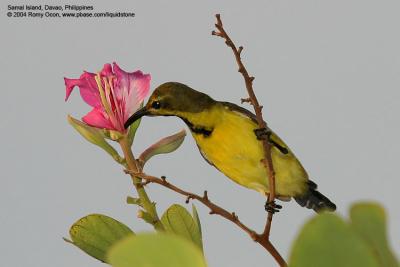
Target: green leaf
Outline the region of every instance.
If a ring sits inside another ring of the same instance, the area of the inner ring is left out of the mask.
[[[352,228],[337,215],[325,213],[317,216],[308,222],[303,228],[297,239],[294,243],[290,257],[289,264],[290,267],[308,267],[312,266],[335,267],[353,267],[357,266],[368,267],[377,267],[381,266],[375,257],[374,252]]]
[[[196,208],[194,204],[192,204],[192,212],[194,220],[199,231],[201,241],[202,243],[202,232],[201,225],[198,213]]]
[[[127,226],[112,218],[101,214],[91,214],[80,219],[72,225],[69,232],[72,240],[72,243],[91,256],[101,261],[106,262],[106,253],[112,245],[123,238],[134,234],[132,230],[127,227]]]
[[[176,150],[182,143],[183,142],[186,135],[186,131],[184,129],[179,132],[173,135],[164,138],[160,140],[148,148],[139,156],[139,160],[141,161],[143,165],[152,157],[156,155],[161,154],[170,153]]]
[[[141,120],[142,119],[139,119],[134,122],[134,123],[130,125],[128,132],[128,136],[129,144],[132,145],[132,143],[133,143],[136,132],[140,124]]]
[[[175,234],[183,237],[191,241],[195,244],[202,250],[203,248],[201,230],[199,222],[196,221],[185,208],[177,204],[174,204],[168,208],[162,216],[161,221],[165,228],[166,232]]]
[[[382,266],[389,267],[395,267],[400,266],[396,259],[389,247],[387,236],[386,223],[386,217],[384,209],[379,205],[375,203],[360,203],[352,206],[350,211],[351,225],[356,232],[366,241],[376,254]]]
[[[128,137],[129,145],[131,146],[134,140],[135,135],[138,128],[140,124],[141,120],[142,119],[138,119],[132,124],[130,126],[128,130]],[[143,106],[143,101],[140,106],[141,109]]]
[[[105,134],[102,129],[97,129],[99,128],[92,127],[76,119],[69,115],[68,115],[67,119],[70,125],[83,137],[89,142],[98,146],[108,153],[114,160],[123,165],[125,161],[118,153],[105,139]]]
[[[109,250],[108,257],[110,264],[114,267],[205,267],[207,266],[201,251],[192,243],[180,237],[166,234],[142,234],[129,237],[119,242]]]

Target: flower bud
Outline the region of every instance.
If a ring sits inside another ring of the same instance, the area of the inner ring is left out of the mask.
[[[152,157],[156,155],[161,154],[170,153],[176,150],[182,143],[183,142],[186,135],[186,131],[184,129],[179,132],[173,135],[164,138],[160,140],[148,148],[139,156],[139,160],[144,163],[143,164],[143,165]]]
[[[142,219],[146,222],[150,224],[154,224],[153,219],[149,213],[141,209],[139,209],[137,213],[137,217]]]

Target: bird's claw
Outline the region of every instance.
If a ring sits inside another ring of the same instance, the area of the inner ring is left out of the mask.
[[[265,205],[265,210],[270,213],[275,213],[280,211],[281,208],[282,210],[282,206],[275,203],[275,201],[267,201]]]
[[[275,147],[283,154],[288,154],[288,152],[289,152],[287,148],[281,145],[276,142],[271,138],[272,132],[270,129],[266,128],[257,128],[259,129],[254,129],[254,132],[258,140],[267,140],[271,145]]]
[[[254,129],[254,132],[258,140],[268,140],[270,136],[272,133],[270,129],[264,128],[257,128],[259,129]]]

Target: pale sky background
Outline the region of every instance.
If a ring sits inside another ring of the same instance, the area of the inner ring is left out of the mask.
[[[331,198],[338,206],[338,213],[347,216],[351,203],[362,200],[373,200],[383,204],[388,212],[391,243],[399,256],[400,248],[400,215],[398,206],[400,130],[400,74],[399,1],[342,0],[334,1],[279,0],[275,1],[170,1],[112,1],[94,4],[96,11],[128,11],[137,13],[134,19],[50,19],[8,18],[5,14],[8,3],[29,4],[22,1],[2,1],[0,6],[1,36],[0,63],[2,92],[0,110],[2,117],[1,129],[0,244],[1,266],[49,266],[81,266],[94,267],[103,265],[62,240],[73,222],[90,213],[103,213],[124,222],[137,232],[151,230],[150,226],[136,218],[137,207],[125,204],[126,195],[134,195],[130,180],[107,154],[85,141],[66,122],[67,113],[79,118],[89,111],[76,90],[68,103],[64,103],[65,91],[63,77],[77,78],[83,70],[99,71],[104,63],[116,61],[127,71],[140,69],[152,75],[151,90],[165,81],[179,81],[204,92],[216,99],[238,103],[247,94],[231,53],[222,40],[210,35],[215,20],[214,13],[221,13],[226,28],[238,45],[244,45],[243,59],[250,73],[256,77],[254,85],[259,101],[265,106],[264,115],[269,124],[292,148],[322,192]],[[183,188],[199,193],[207,189],[212,200],[230,210],[235,211],[244,222],[260,232],[265,222],[264,199],[257,193],[234,184],[202,159],[190,134],[180,149],[172,154],[155,158],[147,165],[146,172],[157,176],[164,175]],[[202,205],[195,203],[200,213],[206,256],[210,266],[254,267],[275,266],[271,256],[235,226],[219,217],[210,215]],[[314,213],[291,202],[284,205],[283,211],[274,218],[271,240],[286,258],[289,254],[291,244],[301,227]],[[145,118],[137,135],[134,151],[138,153],[160,138],[187,127],[176,118]],[[156,185],[151,185],[147,190],[161,212],[173,203],[185,204],[185,199]],[[78,4],[78,1],[57,1],[61,4]]]

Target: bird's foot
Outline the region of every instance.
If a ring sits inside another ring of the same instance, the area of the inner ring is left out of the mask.
[[[254,132],[258,140],[267,140],[269,139],[271,134],[272,134],[272,131],[270,129],[264,128],[257,128],[259,129],[254,129]]]
[[[270,213],[275,213],[280,211],[281,208],[282,210],[282,206],[275,203],[275,201],[267,201],[265,205],[265,210]]]
[[[267,140],[269,144],[275,147],[283,154],[288,154],[289,152],[287,148],[282,146],[276,142],[271,138],[272,132],[270,129],[266,128],[257,128],[259,129],[254,129],[254,132],[258,140]]]

